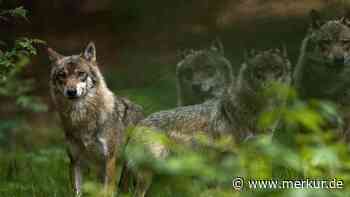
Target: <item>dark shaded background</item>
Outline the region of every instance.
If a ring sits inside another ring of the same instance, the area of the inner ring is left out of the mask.
[[[10,40],[15,36],[24,36],[42,39],[51,47],[63,54],[80,53],[90,40],[96,41],[98,61],[110,88],[118,94],[124,95],[143,105],[148,113],[162,109],[170,108],[176,106],[176,94],[174,78],[176,65],[179,60],[177,56],[178,51],[189,48],[197,49],[210,46],[211,42],[218,37],[224,44],[226,57],[232,62],[235,72],[243,60],[243,51],[250,48],[265,49],[286,45],[293,63],[298,55],[299,47],[308,27],[309,21],[308,15],[311,9],[316,9],[322,11],[326,17],[343,15],[344,11],[342,1],[332,0],[202,0],[178,0],[174,1],[156,0],[141,1],[135,0],[25,0],[11,1],[2,0],[4,6],[10,8],[22,5],[28,10],[29,21],[17,21],[3,24],[0,33],[2,40]],[[34,114],[30,113],[26,114],[29,123],[30,139],[23,139],[24,143],[29,143],[31,138],[45,138],[54,133],[60,133],[58,139],[62,139],[62,132],[57,132],[57,119],[54,114],[49,95],[49,62],[43,46],[38,56],[33,59],[26,69],[22,77],[35,79],[35,89],[33,94],[38,96],[50,106],[47,113]],[[11,111],[12,99],[0,98],[0,118],[17,117],[16,112]],[[14,137],[17,141],[21,138]]]
[[[199,48],[209,46],[212,40],[218,37],[222,40],[228,57],[236,68],[241,60],[243,49],[254,47],[260,49],[280,46],[286,43],[293,59],[296,55],[302,38],[305,33],[308,22],[306,16],[311,9],[331,8],[336,1],[316,0],[299,1],[283,0],[199,0],[187,0],[169,1],[153,0],[149,1],[123,0],[27,0],[20,1],[29,11],[29,22],[16,26],[15,32],[30,37],[35,37],[47,41],[48,45],[64,54],[79,53],[90,39],[96,42],[98,53],[98,60],[103,69],[119,72],[126,72],[127,76],[125,80],[119,84],[113,84],[117,89],[146,86],[155,81],[137,70],[147,70],[149,65],[169,65],[173,67],[177,62],[176,51],[187,48]],[[36,58],[31,66],[35,71],[34,76],[41,76],[36,79],[43,84],[47,83],[47,59],[43,52],[40,57]]]

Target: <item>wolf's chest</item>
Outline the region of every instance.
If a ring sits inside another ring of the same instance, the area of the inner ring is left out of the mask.
[[[71,127],[70,129],[66,129],[66,135],[67,139],[78,146],[82,149],[86,150],[90,149],[94,149],[99,142],[98,141],[98,137],[99,133],[98,129],[95,124],[91,123],[87,123],[87,124],[80,124],[72,126]],[[86,125],[90,124],[90,126]]]
[[[91,114],[85,114],[88,112],[77,111],[73,111],[62,116],[63,125],[64,125],[67,138],[69,138],[75,142],[80,144],[86,147],[90,146],[96,142],[96,138],[99,131],[99,124],[96,115],[89,113]]]
[[[93,137],[87,136],[83,136],[78,139],[68,139],[68,149],[71,154],[75,157],[86,158],[84,159],[98,161],[106,157],[110,151],[106,139],[97,136]]]

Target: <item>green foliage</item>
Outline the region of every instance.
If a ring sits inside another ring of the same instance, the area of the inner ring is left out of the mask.
[[[5,145],[14,131],[21,127],[23,121],[21,121],[22,115],[20,112],[39,112],[46,111],[47,107],[41,102],[39,98],[31,95],[34,89],[34,81],[30,79],[24,79],[20,76],[24,68],[30,61],[31,57],[37,54],[37,51],[35,47],[36,44],[44,44],[45,42],[38,39],[18,38],[10,43],[6,43],[0,40],[0,97],[3,103],[11,100],[15,106],[11,108],[12,112],[16,112],[16,117],[9,118],[0,121],[0,145]],[[16,17],[27,19],[27,12],[22,6],[14,9],[0,11],[0,20],[9,20]]]
[[[27,19],[27,10],[26,10],[21,6],[16,8],[15,8],[11,10],[6,10],[0,11],[0,16],[4,17],[3,18],[7,16],[16,17]],[[0,3],[1,5],[1,1]]]
[[[6,82],[7,76],[12,70],[16,68],[21,60],[23,58],[32,56],[37,54],[36,48],[33,46],[36,44],[45,44],[45,42],[41,40],[37,39],[21,38],[17,38],[13,44],[6,43],[0,40],[0,83]],[[15,17],[25,19],[27,20],[27,11],[22,7],[18,7],[13,9],[7,10],[0,10],[0,20],[8,20]]]
[[[21,66],[21,62],[23,58],[27,58],[33,55],[37,55],[36,47],[35,49],[34,44],[45,44],[43,43],[45,42],[38,39],[20,38],[15,41],[14,46],[4,51],[1,51],[0,56],[0,84],[1,82],[5,82],[8,78],[9,73],[17,67]]]
[[[37,98],[28,95],[33,89],[33,81],[20,79],[18,77],[25,65],[29,63],[29,58],[32,56],[37,54],[37,49],[33,46],[36,44],[45,44],[45,42],[41,40],[37,39],[21,38],[17,38],[12,45],[6,43],[2,41],[0,43],[1,48],[0,49],[0,96],[11,97],[16,98],[16,104],[21,107],[25,109],[29,109],[35,111],[39,111],[46,110],[45,106],[39,102]],[[11,10],[6,10],[0,11],[0,16],[3,19],[7,19],[7,17],[17,17],[27,19],[27,11],[22,7],[18,7]]]
[[[235,144],[230,136],[223,136],[214,140],[203,133],[174,140],[163,133],[143,128],[136,128],[131,135],[137,140],[127,149],[126,156],[136,171],[142,169],[152,170],[156,175],[151,190],[152,196],[178,196],[181,192],[181,196],[205,196],[209,194],[213,196],[224,196],[228,195],[247,196],[295,196],[299,197],[316,195],[323,196],[329,196],[329,191],[325,189],[288,189],[282,190],[262,189],[256,190],[245,188],[240,194],[234,191],[231,184],[234,177],[242,177],[247,180],[264,180],[268,179],[285,180],[302,179],[331,180],[336,178],[345,182],[350,181],[350,177],[347,172],[350,168],[350,156],[346,144],[338,137],[336,128],[329,120],[335,120],[339,118],[333,105],[326,102],[307,102],[299,100],[292,90],[282,89],[274,94],[290,94],[289,104],[284,107],[280,107],[261,115],[262,126],[269,126],[278,118],[284,126],[277,132],[273,138],[268,134],[263,134],[240,145]],[[153,155],[148,152],[150,147],[163,146],[172,154],[161,160],[154,159]],[[346,189],[334,190],[331,196],[345,196],[349,194],[350,190]],[[276,171],[283,167],[283,172],[276,175]],[[292,142],[293,146],[286,142],[285,138]],[[180,185],[179,188],[173,185]]]
[[[35,196],[39,197],[56,196],[71,196],[69,192],[68,171],[68,164],[69,160],[64,151],[61,149],[53,149],[26,153],[18,151],[14,154],[9,154],[4,152],[0,152],[0,196]]]

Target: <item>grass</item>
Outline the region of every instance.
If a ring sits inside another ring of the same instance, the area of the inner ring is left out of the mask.
[[[0,197],[12,197],[31,196],[36,197],[59,196],[70,196],[69,187],[68,163],[69,161],[62,147],[52,147],[49,149],[43,149],[32,152],[23,152],[1,153],[0,166]]]

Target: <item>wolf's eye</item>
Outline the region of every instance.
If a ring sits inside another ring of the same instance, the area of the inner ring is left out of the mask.
[[[345,39],[341,41],[343,44],[349,44],[350,43],[350,39]]]
[[[66,73],[62,71],[61,71],[57,73],[57,77],[60,78],[65,78],[66,77]]]
[[[82,72],[78,72],[79,77],[82,77],[86,75],[86,73],[81,71]]]
[[[79,79],[80,77],[82,81],[85,81],[87,77],[87,76],[86,72],[85,72],[79,71],[81,72],[78,72]]]

